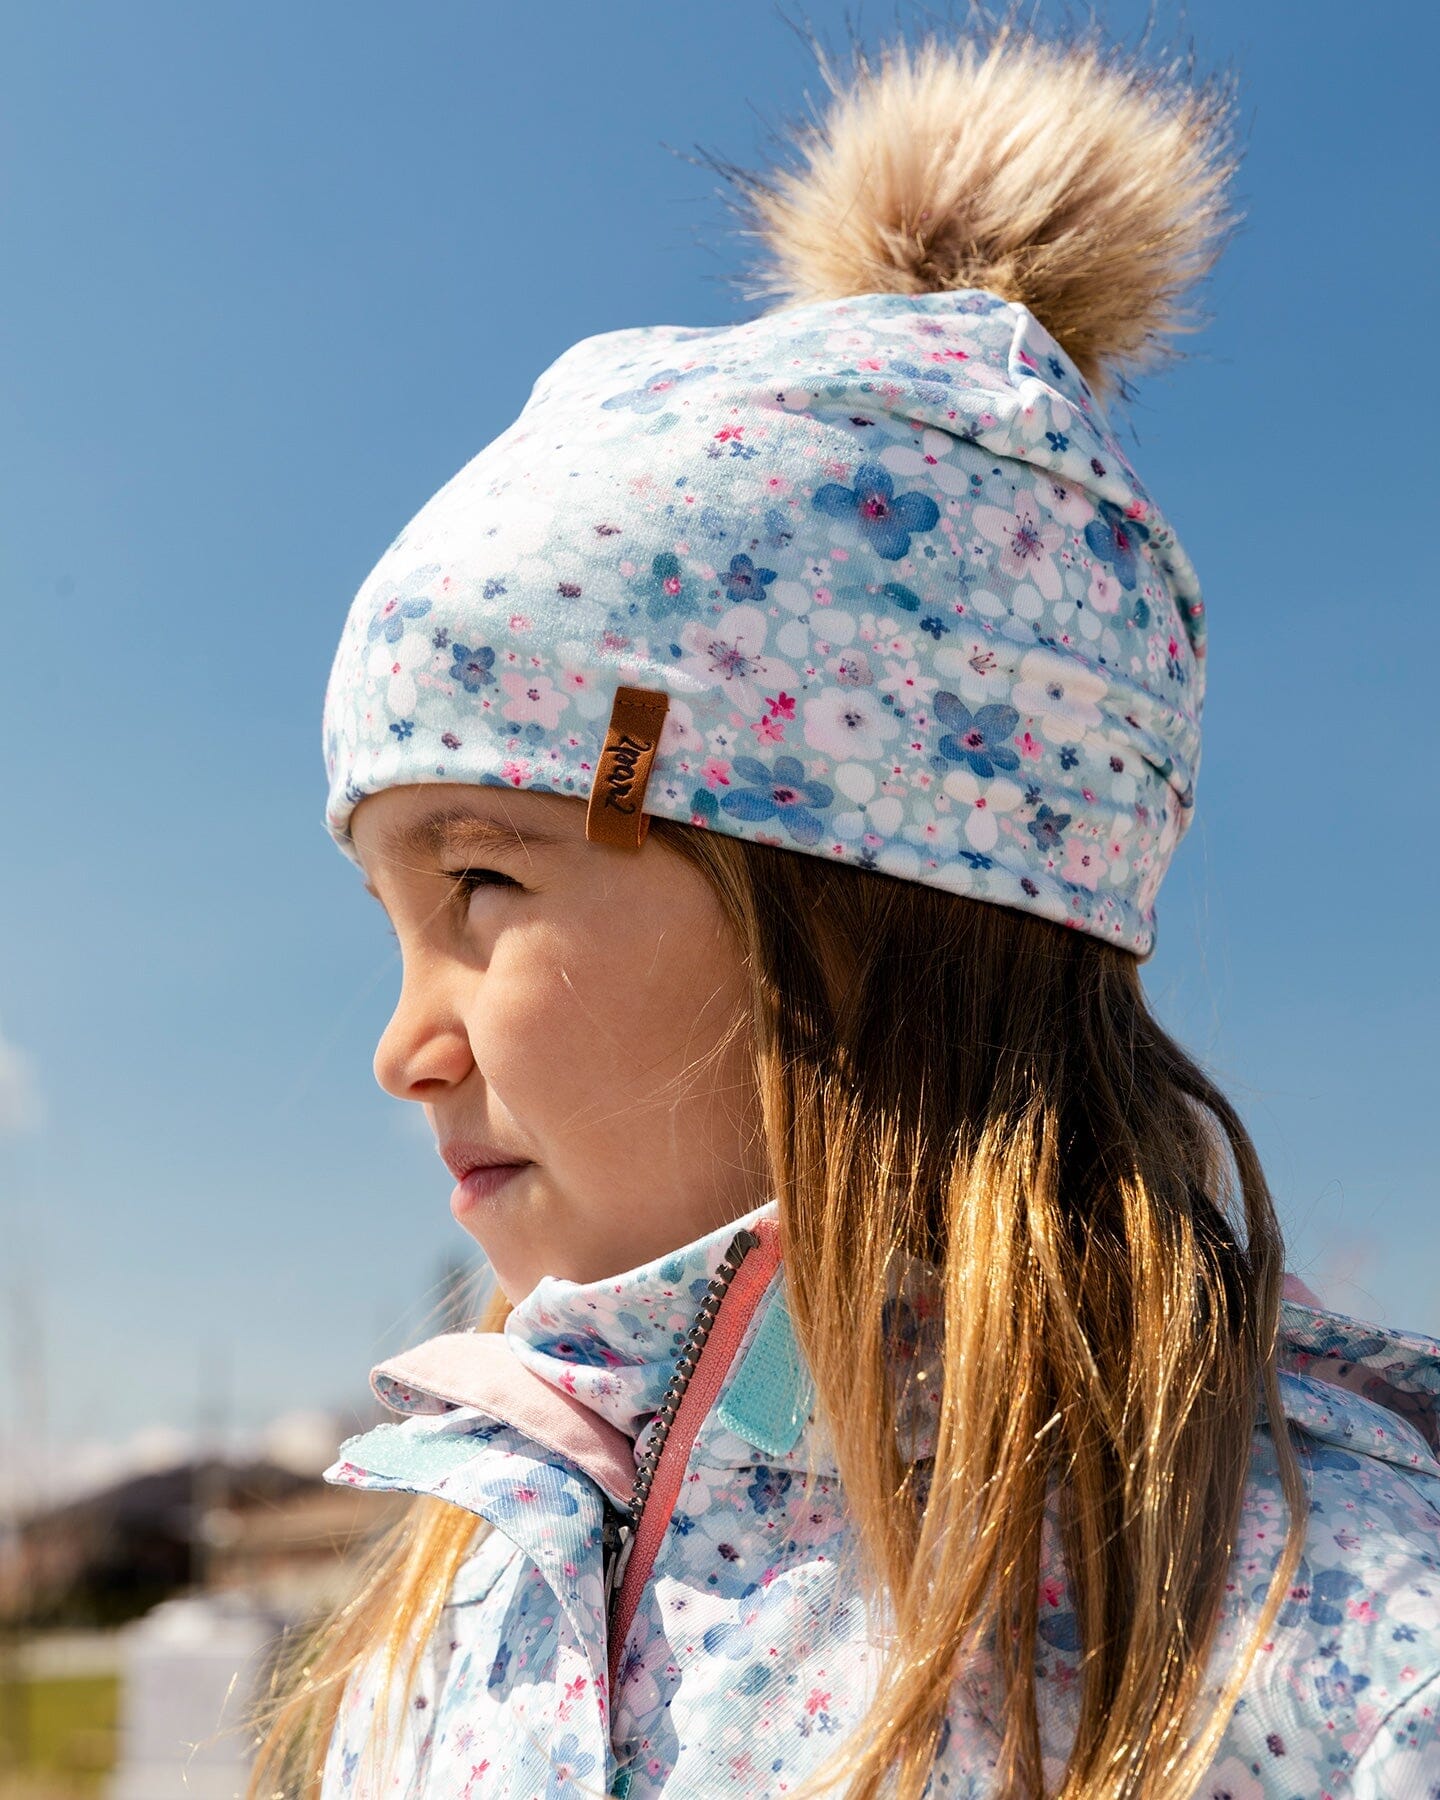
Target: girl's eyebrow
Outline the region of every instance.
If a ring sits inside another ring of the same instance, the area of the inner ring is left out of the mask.
[[[512,825],[482,818],[463,808],[438,808],[404,824],[393,826],[381,834],[380,851],[385,860],[437,859],[443,854],[457,851],[508,852],[527,851],[533,847],[560,845],[567,839],[546,828],[530,827],[523,831]],[[365,889],[379,899],[368,879]]]

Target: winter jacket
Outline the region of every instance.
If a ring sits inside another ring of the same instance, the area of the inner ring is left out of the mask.
[[[407,1706],[390,1714],[400,1746],[386,1800],[579,1800],[582,1795],[674,1800],[782,1796],[827,1757],[861,1717],[880,1663],[883,1622],[872,1618],[846,1559],[853,1550],[836,1469],[812,1409],[812,1387],[790,1325],[774,1204],[628,1274],[584,1285],[546,1278],[513,1310],[502,1334],[456,1333],[432,1339],[371,1372],[375,1393],[403,1417],[346,1440],[327,1481],[438,1496],[491,1522],[458,1571]],[[1197,1796],[1223,1800],[1437,1800],[1440,1777],[1440,1344],[1287,1301],[1282,1320],[1281,1390],[1311,1494],[1303,1564]],[[1261,1416],[1230,1580],[1207,1679],[1214,1694],[1256,1615],[1283,1543],[1286,1515],[1270,1428]],[[1063,1768],[1078,1714],[1078,1637],[1051,1511],[1041,1587],[1037,1678],[1047,1783]],[[997,1800],[998,1696],[982,1676],[955,1685],[930,1793]],[[360,1751],[378,1702],[368,1674],[347,1688],[326,1763],[321,1800],[379,1800],[361,1784]],[[921,1383],[900,1415],[908,1455],[923,1456],[934,1397]],[[633,1533],[625,1525],[637,1481],[643,1501]]]

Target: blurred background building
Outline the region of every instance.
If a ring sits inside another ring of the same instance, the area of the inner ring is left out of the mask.
[[[319,1619],[351,1589],[364,1554],[408,1506],[408,1496],[333,1486],[321,1478],[345,1438],[391,1415],[369,1396],[350,1411],[287,1412],[259,1432],[232,1433],[213,1386],[200,1405],[201,1426],[191,1435],[149,1432],[55,1467],[44,1455],[41,1433],[8,1432],[0,1465],[0,1800],[228,1800],[242,1792],[249,1750],[236,1725],[251,1695],[264,1690],[284,1635]],[[421,1334],[464,1327],[473,1316],[474,1265],[449,1256],[442,1263]],[[44,1417],[38,1343],[18,1333],[11,1340],[25,1366],[19,1386],[38,1398],[31,1417]]]

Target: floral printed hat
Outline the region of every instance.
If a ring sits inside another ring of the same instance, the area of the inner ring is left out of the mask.
[[[1202,606],[1191,563],[1117,442],[1100,400],[1116,362],[1138,363],[1176,323],[1173,299],[1213,254],[1222,220],[1218,101],[1169,87],[1099,51],[1001,37],[988,47],[893,47],[842,95],[802,169],[765,185],[744,176],[786,303],[737,325],[620,329],[581,339],[542,372],[518,418],[435,494],[385,552],[353,602],[329,677],[324,720],[329,832],[353,859],[348,820],[361,797],[400,783],[457,782],[532,788],[643,812],[1024,909],[1148,955],[1159,883],[1192,814],[1204,672]],[[1056,140],[1086,134],[1110,154],[1075,207],[1076,157],[1016,171],[1012,114],[1048,82]],[[1018,224],[984,214],[1005,201],[994,163],[1024,183]],[[989,126],[955,149],[955,128],[983,86]],[[940,221],[929,240],[898,232],[888,218]]]

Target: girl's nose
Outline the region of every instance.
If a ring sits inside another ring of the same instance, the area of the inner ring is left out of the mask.
[[[443,997],[433,984],[406,980],[395,1009],[378,1042],[373,1061],[374,1076],[384,1091],[398,1098],[415,1101],[432,1100],[437,1088],[460,1084],[474,1068],[468,1037],[459,1013],[444,1004]]]

